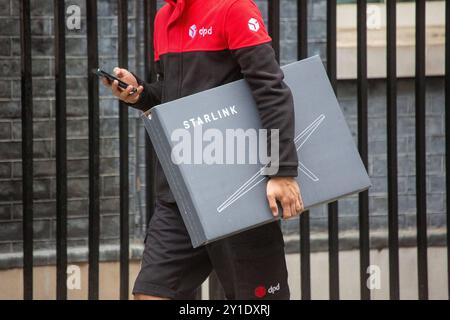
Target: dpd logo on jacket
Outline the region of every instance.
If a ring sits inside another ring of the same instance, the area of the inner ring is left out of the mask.
[[[195,37],[197,33],[197,27],[195,24],[193,25],[189,28],[189,35],[192,39],[195,38]]]
[[[213,27],[206,28],[204,27],[198,31],[198,34],[202,37],[209,36],[213,34]],[[189,34],[190,38],[194,39],[196,37],[197,33],[197,27],[194,23],[189,29]]]

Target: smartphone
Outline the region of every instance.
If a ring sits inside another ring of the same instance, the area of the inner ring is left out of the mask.
[[[105,78],[111,83],[114,81],[118,81],[119,85],[117,86],[123,90],[127,89],[129,85],[116,77],[98,68],[99,69],[94,69],[93,72],[95,74],[99,77],[101,78]],[[132,88],[134,89],[130,92],[130,96],[131,95],[137,92],[137,88]]]

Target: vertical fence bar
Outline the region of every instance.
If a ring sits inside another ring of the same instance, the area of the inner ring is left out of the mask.
[[[100,148],[100,142],[99,138],[100,134],[99,103],[99,86],[97,77],[91,71],[98,66],[98,32],[97,9],[97,0],[86,0],[87,30],[88,66],[88,96],[89,118],[89,267],[88,300],[97,300],[99,291],[99,248],[100,226],[99,202],[100,188],[99,180]]]
[[[397,69],[396,65],[397,61],[396,56],[397,52],[396,47],[396,10],[397,0],[388,0],[387,3],[387,100],[387,146],[388,182],[388,223],[389,263],[390,300],[399,300],[399,254],[398,231],[398,193],[397,172],[398,172],[397,151]]]
[[[128,156],[129,152],[128,139],[128,106],[120,101],[119,106],[119,124],[120,146],[120,300],[127,300],[129,296],[129,160]],[[118,41],[119,67],[128,69],[128,0],[118,0]]]
[[[448,281],[448,295],[450,300],[450,21],[450,1],[446,0],[446,30],[445,43],[446,43],[445,52],[445,114],[446,158],[446,199],[447,221],[447,259]]]
[[[144,50],[145,54],[145,76],[147,82],[151,82],[156,81],[156,74],[154,66],[153,68],[154,60],[154,43],[153,39],[154,35],[154,20],[157,10],[156,1],[150,1],[144,0],[144,20],[145,46]],[[155,201],[155,189],[154,185],[155,177],[155,168],[156,156],[150,139],[146,133],[145,135],[145,146],[146,180],[146,206],[147,226],[152,216],[153,216]]]
[[[358,90],[358,145],[362,160],[366,168],[368,167],[368,116],[367,114],[368,102],[367,59],[367,6],[367,0],[359,0],[357,4],[357,58]],[[370,264],[369,213],[369,204],[368,191],[364,191],[359,194],[359,228],[360,238],[359,242],[360,250],[360,283],[361,299],[366,300],[370,299],[370,291],[366,284],[367,280],[367,270]]]
[[[20,13],[21,17],[20,30],[21,58],[21,81],[22,133],[22,169],[23,173],[22,180],[23,224],[23,292],[25,301],[33,299],[33,103],[32,80],[31,32],[31,27],[30,0],[21,0],[20,5]]]
[[[338,207],[338,201],[328,204],[328,210],[329,258],[329,284],[330,300],[338,300],[340,295],[339,294],[339,242]],[[327,0],[327,70],[332,86],[336,93],[337,85],[337,65],[336,40],[337,17],[336,10],[336,0]]]
[[[297,0],[297,14],[298,22],[297,27],[298,45],[297,49],[298,51],[297,55],[299,60],[307,58],[308,54],[308,32],[307,25],[308,25],[307,21],[308,13],[307,14],[308,7],[307,0]]]
[[[426,86],[425,71],[426,64],[425,31],[426,31],[425,20],[426,0],[418,0],[416,3],[416,68],[415,89],[416,101],[415,110],[416,142],[416,183],[417,217],[417,239],[418,261],[418,269],[419,299],[424,300],[428,299],[428,285],[427,262],[427,225],[426,202],[426,153],[425,144],[426,134],[425,130],[426,116],[425,111],[426,107],[425,96]]]
[[[143,62],[143,58],[141,48],[141,46],[144,40],[145,35],[143,31],[142,24],[144,20],[145,11],[142,10],[144,0],[135,0],[134,10],[133,11],[135,18],[134,24],[135,30],[135,42],[134,47],[135,55],[135,59],[133,68],[138,74],[141,70],[141,63]]]
[[[65,2],[58,0],[54,0],[54,19],[55,41],[55,86],[56,99],[55,103],[56,115],[56,170],[57,174],[56,179],[56,195],[57,201],[56,205],[57,211],[56,234],[56,258],[57,262],[56,289],[56,296],[58,300],[67,300],[67,294],[66,276],[67,266],[67,169],[66,132],[66,86],[65,31]]]
[[[301,215],[299,220],[300,234],[300,256],[301,267],[300,271],[301,275],[301,292],[302,300],[311,300],[311,282],[310,259],[310,235],[309,214],[308,210]],[[297,0],[297,6],[298,28],[297,32],[298,38],[298,59],[300,60],[306,58],[308,54],[307,19],[307,0]]]
[[[268,0],[268,23],[269,27],[268,27],[270,35],[272,38],[272,45],[274,49],[277,60],[280,61],[280,0]]]
[[[134,207],[136,214],[134,221],[139,227],[139,234],[141,235],[146,231],[145,227],[146,223],[146,214],[144,217],[142,210],[142,182],[140,178],[140,174],[141,170],[140,163],[141,127],[142,123],[140,118],[133,119],[135,126],[134,133],[136,137],[136,146],[134,154],[135,158],[134,175],[135,177],[133,182],[135,186],[135,200]],[[135,28],[135,42],[134,46],[135,54],[135,60],[133,68],[136,74],[140,74],[143,69],[142,61],[144,61],[141,48],[144,42],[144,38],[145,36],[143,27],[145,11],[142,10],[144,1],[142,0],[135,0],[135,3],[133,12],[135,16],[134,26]],[[144,144],[145,142],[145,134],[144,137]]]
[[[339,294],[339,250],[338,217],[338,201],[328,204],[328,224],[329,242],[328,240],[329,248],[329,296],[330,300],[339,300],[340,295]]]

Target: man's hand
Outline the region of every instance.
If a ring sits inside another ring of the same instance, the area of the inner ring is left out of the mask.
[[[280,202],[283,209],[283,218],[288,219],[297,216],[303,212],[304,210],[303,202],[301,196],[300,189],[295,179],[290,177],[274,177],[269,180],[267,184],[267,198],[272,212],[275,217],[279,216],[277,201]]]
[[[108,87],[110,87],[113,94],[115,96],[126,103],[130,104],[134,104],[138,102],[140,98],[140,96],[144,89],[143,87],[139,85],[135,77],[129,71],[125,69],[115,68],[114,71],[115,76],[121,80],[129,85],[126,90],[121,89],[118,85],[118,80],[111,83],[105,78],[102,79],[103,84]],[[137,92],[133,94],[130,94],[133,88],[137,88]]]

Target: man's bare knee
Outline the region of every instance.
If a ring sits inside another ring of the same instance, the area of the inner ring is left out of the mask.
[[[162,297],[153,296],[141,294],[135,294],[134,296],[134,300],[170,300],[170,299]]]

